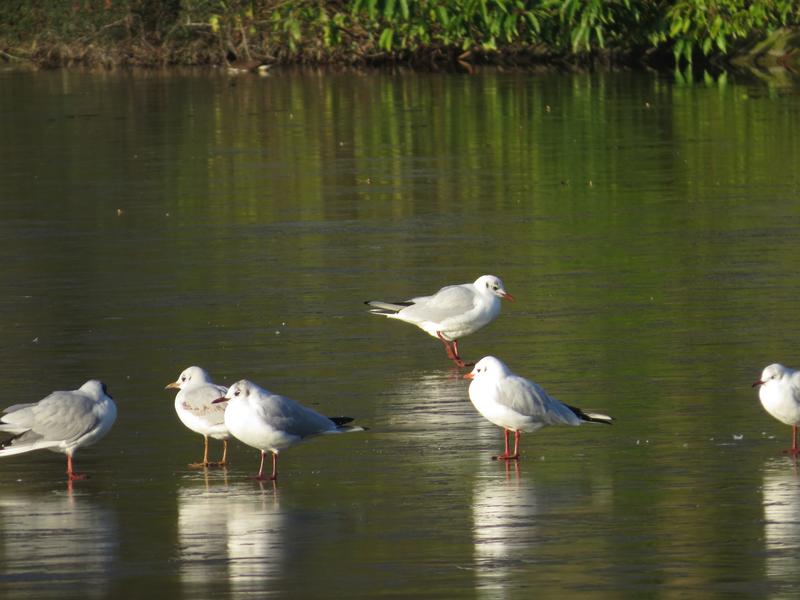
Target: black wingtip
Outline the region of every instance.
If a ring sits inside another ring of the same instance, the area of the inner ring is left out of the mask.
[[[20,438],[26,432],[22,432],[24,433],[17,434],[7,438],[0,442],[0,451],[12,446],[16,440]]]
[[[608,425],[612,425],[615,419],[613,417],[606,415],[600,415],[596,416],[591,414],[588,414],[580,408],[566,405],[575,415],[585,422],[599,423]]]
[[[338,416],[340,417],[328,417],[330,420],[334,422],[337,426],[341,426],[351,422],[355,419],[351,417]]]

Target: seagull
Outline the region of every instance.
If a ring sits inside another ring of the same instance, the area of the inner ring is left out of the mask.
[[[213,466],[225,466],[227,462],[227,450],[230,434],[224,423],[225,406],[213,405],[214,400],[227,393],[227,388],[213,383],[208,373],[199,366],[191,366],[183,371],[176,381],[166,385],[164,389],[178,389],[174,404],[176,412],[179,418],[186,427],[204,436],[204,454],[202,462],[192,463],[189,467],[198,468]],[[223,455],[219,462],[210,462],[208,456],[208,437],[223,441]]]
[[[364,431],[363,427],[347,426],[354,419],[349,417],[326,417],[286,397],[272,393],[247,380],[241,380],[230,387],[225,395],[215,400],[215,403],[228,402],[224,417],[226,426],[232,435],[244,443],[261,451],[261,461],[256,480],[264,480],[263,471],[266,451],[272,452],[272,473],[268,479],[277,480],[277,460],[279,452],[286,449],[314,435],[358,431]]]
[[[533,432],[547,425],[567,425],[578,426],[585,422],[611,424],[613,418],[603,414],[585,412],[581,409],[564,404],[551,396],[539,385],[515,374],[500,360],[492,356],[486,356],[476,363],[473,370],[463,377],[472,380],[469,389],[469,397],[474,406],[486,419],[505,430],[505,453],[494,458],[498,460],[519,460],[519,441],[521,432]],[[509,435],[512,430],[515,434],[514,454],[509,453]]]
[[[73,455],[78,448],[93,444],[106,435],[114,423],[117,413],[116,406],[102,381],[90,380],[74,391],[55,391],[38,402],[14,405],[4,409],[0,422],[0,431],[12,434],[11,438],[0,444],[0,457],[8,456],[40,449],[46,449],[67,454],[67,474],[70,481],[87,478],[85,474],[76,473],[73,469]]]
[[[752,387],[759,387],[759,397],[762,405],[769,414],[783,423],[792,426],[792,447],[785,451],[795,456],[800,454],[798,447],[798,426],[800,422],[800,371],[785,367],[781,364],[776,363],[768,366],[762,372],[761,378],[753,383]]]
[[[416,325],[430,335],[442,340],[449,358],[460,367],[468,365],[460,357],[458,349],[458,339],[475,332],[492,321],[498,316],[501,307],[500,299],[514,301],[513,296],[505,291],[502,280],[492,275],[483,275],[472,283],[446,286],[431,296],[422,296],[399,302],[388,302],[373,300],[364,303],[372,307],[371,313],[401,320]]]

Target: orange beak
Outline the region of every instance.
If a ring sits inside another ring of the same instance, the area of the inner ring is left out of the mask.
[[[465,379],[470,379],[470,380],[474,379],[474,375],[471,371],[470,373],[466,373],[463,377]]]
[[[501,295],[503,299],[513,302],[515,301],[514,297],[510,294],[508,293],[505,293]]]

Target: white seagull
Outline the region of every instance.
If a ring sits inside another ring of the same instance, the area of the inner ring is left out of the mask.
[[[230,387],[225,396],[217,399],[215,403],[229,402],[225,411],[225,424],[232,435],[244,443],[261,451],[261,461],[258,473],[254,478],[258,480],[264,480],[263,471],[266,451],[272,452],[272,473],[269,479],[274,481],[277,477],[277,457],[280,452],[314,435],[358,431],[364,431],[363,427],[347,426],[353,419],[349,417],[326,417],[286,397],[272,393],[247,380],[241,380]]]
[[[500,299],[514,300],[513,296],[505,291],[503,283],[500,278],[490,275],[483,275],[474,282],[443,287],[433,295],[417,297],[401,302],[367,301],[366,304],[372,307],[371,313],[401,320],[416,325],[430,335],[442,341],[449,357],[460,367],[466,366],[458,352],[458,339],[475,332],[495,319],[499,314],[501,307]]]
[[[186,427],[204,436],[204,454],[202,462],[192,463],[189,467],[226,466],[227,450],[230,434],[224,423],[225,407],[212,402],[226,393],[227,388],[213,383],[208,373],[199,366],[191,366],[183,371],[176,381],[166,385],[164,389],[178,389],[174,404],[176,412],[179,418]],[[223,455],[219,462],[210,462],[208,456],[208,437],[223,441]]]
[[[67,474],[70,481],[87,478],[85,474],[76,473],[73,469],[73,455],[78,448],[93,444],[106,435],[114,423],[117,413],[116,405],[101,381],[89,380],[75,391],[55,391],[38,402],[14,405],[5,409],[0,420],[0,431],[12,434],[11,438],[0,444],[0,457],[8,456],[40,449],[46,449],[67,454]]]
[[[786,452],[796,455],[800,452],[798,448],[798,426],[800,422],[800,371],[785,367],[781,364],[775,363],[766,367],[763,371],[760,379],[753,383],[753,387],[759,387],[759,398],[764,409],[772,416],[783,423],[792,426],[792,446]]]
[[[474,406],[486,419],[505,430],[505,453],[494,458],[501,460],[515,460],[519,458],[519,440],[521,432],[533,432],[547,425],[580,425],[585,422],[611,424],[613,418],[603,414],[585,412],[581,409],[564,404],[551,396],[539,385],[515,374],[500,360],[492,356],[487,356],[478,361],[471,372],[463,376],[472,381],[469,387],[469,397]],[[513,456],[509,451],[509,431],[515,432],[515,444]]]

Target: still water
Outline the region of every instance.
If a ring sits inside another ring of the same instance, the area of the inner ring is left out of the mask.
[[[58,73],[0,72],[0,377],[4,405],[37,400],[55,389],[74,389],[91,377],[103,378],[118,404],[119,418],[107,439],[77,454],[77,467],[92,478],[66,486],[63,456],[44,451],[5,459],[0,466],[0,596],[12,598],[442,597],[454,598],[759,596],[792,597],[800,583],[800,471],[784,454],[790,430],[764,413],[750,384],[771,361],[800,366],[796,322],[800,225],[800,89],[735,79],[690,83],[652,74],[544,75],[493,73],[458,75],[283,72],[261,79],[210,73]],[[409,325],[368,315],[362,301],[421,295],[487,273],[499,275],[515,298],[492,325],[461,342],[468,360],[492,353],[566,402],[616,416],[614,427],[554,428],[523,437],[519,466],[490,460],[502,447],[501,431],[481,418],[468,401],[466,384],[437,341]],[[317,439],[283,453],[279,484],[252,482],[259,453],[235,442],[227,470],[195,471],[185,466],[201,457],[202,439],[179,424],[166,385],[190,364],[201,364],[223,385],[245,377],[330,415],[351,415],[369,432]]]

